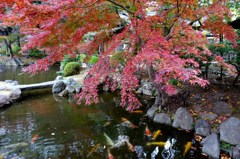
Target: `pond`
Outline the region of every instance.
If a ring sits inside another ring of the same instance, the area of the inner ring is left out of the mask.
[[[200,154],[198,150],[191,149],[190,152],[184,155],[185,147],[186,144],[192,142],[194,147],[193,133],[182,131],[165,126],[154,124],[144,116],[144,112],[139,111],[134,113],[129,113],[119,106],[120,100],[118,93],[104,93],[100,95],[100,103],[88,106],[84,105],[76,105],[73,97],[65,98],[53,95],[50,89],[44,89],[42,90],[25,92],[21,100],[9,107],[0,110],[0,158],[9,159],[13,158],[16,159],[42,159],[57,158],[55,159],[76,158],[89,158],[96,159],[117,158],[122,159],[139,158],[174,158],[178,159],[187,158],[208,158]],[[1,73],[1,80],[13,78],[21,83],[31,83],[35,81],[25,75],[19,76],[14,76],[14,73],[8,73],[9,70],[4,72],[11,75],[6,75],[7,78],[3,79]],[[55,78],[55,73],[52,71],[38,75],[35,82],[43,82],[42,79],[47,80],[51,80]],[[163,150],[167,140],[174,142],[169,151]],[[146,127],[149,128],[151,135],[146,134]],[[143,101],[145,107],[149,101]],[[158,131],[158,136],[153,133]],[[15,74],[19,71],[17,67]],[[153,144],[153,135],[155,139]]]

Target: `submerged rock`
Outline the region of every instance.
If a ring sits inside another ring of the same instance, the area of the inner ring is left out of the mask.
[[[155,115],[153,121],[157,123],[169,125],[171,125],[171,120],[169,116],[167,114],[163,113],[159,113]]]
[[[150,118],[153,118],[155,114],[158,110],[158,107],[152,106],[153,107],[149,108],[146,115]]]
[[[234,145],[240,144],[240,119],[239,119],[235,117],[232,117],[228,119],[222,123],[221,122],[220,129],[220,140],[222,140],[223,141],[231,144]]]
[[[53,85],[52,89],[52,93],[55,94],[57,94],[61,92],[65,89],[66,85],[63,81],[58,81]]]
[[[178,128],[180,127],[181,129],[188,130],[192,130],[193,126],[193,119],[189,112],[185,109],[186,108],[181,107],[179,108],[178,108],[177,112],[176,110],[174,121],[172,125],[173,127]]]
[[[196,134],[203,136],[207,136],[210,135],[211,127],[209,123],[209,122],[206,121],[202,119],[200,119],[196,122],[195,129]]]
[[[215,134],[210,134],[212,135],[208,136],[204,139],[203,140],[201,143],[202,145],[203,143],[202,152],[205,153],[211,157],[218,159],[220,154],[220,146],[218,138],[219,137]]]

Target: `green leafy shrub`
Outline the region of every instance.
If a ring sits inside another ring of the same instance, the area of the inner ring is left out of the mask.
[[[81,55],[77,55],[76,58],[70,57],[69,55],[65,55],[63,61],[61,63],[61,68],[63,71],[65,67],[68,63],[73,62],[77,62],[81,64],[83,61],[85,57],[86,59],[86,55],[84,54],[79,54]]]
[[[63,72],[64,76],[69,76],[78,74],[80,71],[80,67],[81,69],[80,63],[76,62],[69,62],[69,64],[68,62],[64,68]]]
[[[94,55],[92,55],[89,60],[88,62],[91,64],[96,64],[98,62],[99,58],[98,56]]]
[[[21,49],[22,48],[17,45],[13,45],[12,49],[13,53],[17,54]]]
[[[43,52],[37,49],[32,49],[29,54],[28,56],[31,57],[40,57],[38,58],[43,57],[44,57],[44,56]]]

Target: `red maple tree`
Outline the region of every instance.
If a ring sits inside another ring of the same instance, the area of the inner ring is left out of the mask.
[[[46,70],[57,61],[61,61],[66,53],[75,57],[77,46],[84,41],[84,35],[90,32],[97,32],[93,40],[87,46],[86,51],[89,55],[97,51],[101,43],[108,43],[109,47],[101,53],[99,62],[92,68],[84,82],[84,90],[78,95],[79,101],[84,99],[88,105],[93,102],[98,102],[98,85],[105,79],[114,91],[116,84],[116,80],[108,78],[113,76],[117,66],[121,64],[125,67],[121,72],[121,105],[126,106],[128,110],[133,110],[141,105],[134,93],[139,86],[139,80],[141,76],[138,71],[146,70],[157,91],[157,95],[155,104],[161,107],[161,96],[163,92],[170,94],[176,93],[176,88],[171,82],[172,79],[176,79],[181,82],[188,82],[191,84],[197,84],[204,87],[209,82],[199,77],[199,61],[207,61],[206,56],[211,56],[211,52],[207,48],[207,39],[202,33],[203,29],[209,30],[213,34],[217,35],[221,34],[226,39],[230,41],[234,44],[237,37],[232,27],[226,23],[227,18],[231,17],[231,13],[227,5],[227,0],[216,0],[211,3],[206,3],[205,1],[189,0],[157,0],[153,1],[145,0],[37,0],[1,0],[0,5],[1,10],[0,19],[2,21],[1,25],[20,26],[21,34],[26,34],[28,38],[28,42],[24,45],[23,50],[34,48],[44,49],[47,53],[47,57],[26,68],[25,71],[31,73],[35,73],[42,70]],[[115,49],[123,43],[127,43],[127,47],[120,53],[122,61],[115,58]],[[117,32],[112,30],[120,26],[124,28]],[[197,30],[192,26],[197,23],[199,25]]]

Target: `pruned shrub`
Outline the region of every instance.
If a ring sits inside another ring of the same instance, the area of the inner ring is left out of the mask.
[[[64,76],[69,76],[78,74],[80,71],[80,67],[81,69],[80,63],[76,62],[69,62],[64,68],[63,72]]]

